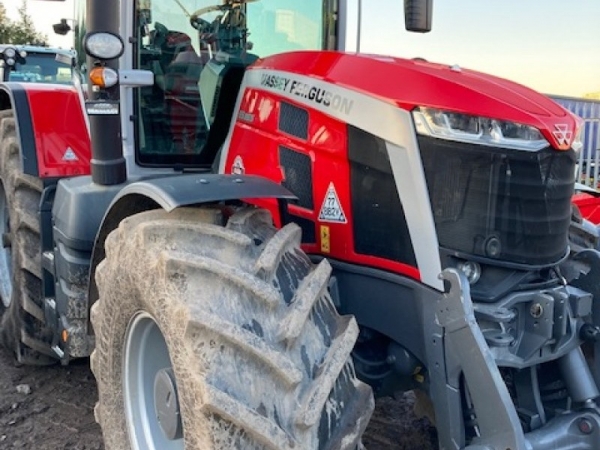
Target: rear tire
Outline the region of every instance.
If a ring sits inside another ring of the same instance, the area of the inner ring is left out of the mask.
[[[3,211],[0,229],[2,233],[2,251],[0,255],[0,273],[2,301],[0,305],[1,320],[0,325],[0,335],[3,345],[14,353],[17,363],[32,365],[46,365],[55,363],[58,359],[51,349],[52,331],[46,326],[42,301],[40,224],[38,213],[42,189],[41,179],[22,173],[20,146],[16,135],[15,120],[11,110],[0,112],[0,200]]]
[[[371,389],[355,377],[350,354],[359,331],[354,318],[339,316],[326,289],[331,268],[325,260],[315,267],[300,249],[300,228],[290,224],[278,232],[272,227],[270,215],[264,210],[248,209],[235,213],[224,228],[221,212],[205,209],[182,209],[168,213],[158,210],[141,213],[124,220],[106,241],[106,258],[96,270],[100,298],[92,307],[92,320],[97,343],[90,362],[98,383],[99,399],[95,412],[103,431],[106,449],[192,449],[211,450],[362,449],[360,440],[374,407]]]

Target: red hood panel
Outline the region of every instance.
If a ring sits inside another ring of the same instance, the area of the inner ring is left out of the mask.
[[[511,81],[483,73],[451,66],[402,60],[408,70],[417,70],[428,75],[478,92],[521,110],[537,115],[553,116],[551,115],[565,116],[566,112],[562,107],[547,97],[539,94],[524,86]]]
[[[579,123],[578,118],[547,97],[519,84],[493,76],[465,69],[422,61],[372,55],[361,55],[330,52],[294,52],[274,56],[258,61],[252,68],[277,70],[312,77],[394,103],[408,111],[418,106],[426,106],[521,123],[538,128],[555,148],[568,149]]]

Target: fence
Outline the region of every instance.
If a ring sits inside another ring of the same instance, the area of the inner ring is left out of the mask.
[[[553,96],[549,96],[564,107],[584,119],[585,123],[583,134],[583,147],[578,157],[577,181],[588,186],[596,188],[600,188],[600,182],[599,178],[600,170],[600,101],[576,98]]]

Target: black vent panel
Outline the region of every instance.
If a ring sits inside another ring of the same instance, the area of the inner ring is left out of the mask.
[[[416,259],[405,216],[392,172],[391,165],[385,144],[383,140],[357,128],[349,126],[348,131],[352,208],[355,250],[357,253],[389,259],[416,267]]]
[[[299,198],[297,205],[307,209],[314,209],[313,197],[312,174],[311,160],[308,156],[285,147],[281,145],[279,149],[280,164],[284,172],[284,180],[281,184]]]
[[[282,101],[280,105],[279,122],[279,129],[288,134],[307,141],[308,135],[308,124],[309,118],[308,111],[304,109]]]

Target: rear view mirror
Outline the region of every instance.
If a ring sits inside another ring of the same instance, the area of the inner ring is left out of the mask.
[[[432,25],[432,18],[433,0],[404,0],[405,20],[405,27],[407,31],[425,33],[431,31]]]
[[[61,35],[66,35],[70,30],[71,32],[71,26],[67,24],[67,19],[61,19],[59,23],[53,25],[53,29],[56,34]]]

